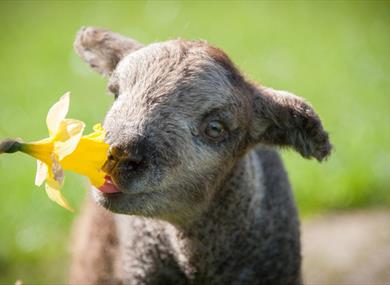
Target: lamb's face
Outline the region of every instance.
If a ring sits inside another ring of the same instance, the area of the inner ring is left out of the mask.
[[[224,53],[202,42],[184,41],[178,40],[144,46],[133,40],[107,30],[92,27],[81,29],[76,38],[75,45],[76,51],[90,66],[109,78],[109,90],[117,97],[104,122],[108,142],[112,146],[110,158],[104,168],[113,182],[109,188],[94,189],[94,196],[99,203],[113,212],[157,217],[174,222],[186,222],[204,210],[214,195],[218,186],[228,174],[237,159],[249,147],[258,143],[292,147],[304,157],[322,160],[330,154],[331,148],[328,136],[315,112],[303,99],[289,93],[251,84],[244,80]]]
[[[116,98],[104,121],[104,127],[107,131],[107,140],[112,147],[110,159],[105,167],[120,192],[116,193],[103,193],[96,189],[94,194],[99,203],[110,210],[119,213],[155,216],[172,220],[180,218],[184,215],[191,216],[197,211],[201,211],[213,195],[218,182],[226,175],[241,150],[248,123],[248,102],[239,85],[241,78],[220,61],[228,60],[222,52],[200,43],[190,43],[179,41],[171,41],[165,43],[153,44],[128,55],[122,59],[110,77],[108,88]]]

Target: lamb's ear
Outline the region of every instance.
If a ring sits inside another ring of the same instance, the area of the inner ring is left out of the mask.
[[[251,136],[258,142],[271,145],[292,147],[304,157],[309,158],[313,157],[321,161],[329,155],[332,147],[327,133],[323,128],[321,121],[311,106],[302,99],[288,92],[275,90],[270,88],[256,87],[254,93],[254,115],[251,128]]]
[[[104,29],[93,27],[83,27],[78,32],[74,43],[74,47],[78,55],[93,68],[105,76],[109,76],[121,59],[126,55],[134,51],[143,47],[144,46],[134,40]]]

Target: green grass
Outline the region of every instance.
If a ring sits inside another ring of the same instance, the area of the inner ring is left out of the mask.
[[[103,26],[133,37],[145,43],[179,37],[194,39],[205,39],[215,45],[223,48],[246,74],[265,85],[292,91],[304,97],[315,106],[331,136],[335,149],[331,158],[324,164],[304,160],[293,152],[283,151],[284,156],[301,213],[305,215],[336,209],[390,205],[390,134],[389,130],[390,116],[390,58],[389,54],[390,36],[389,4],[385,2],[221,2],[101,2],[1,2],[0,9],[0,137],[23,137],[26,141],[46,137],[45,118],[48,109],[66,90],[72,92],[70,117],[79,118],[91,126],[102,119],[112,99],[106,95],[104,79],[94,73],[76,57],[72,49],[75,32],[83,25]],[[43,189],[33,186],[35,162],[30,158],[21,154],[0,156],[0,283],[11,283],[18,279],[24,280],[26,284],[51,284],[64,282],[67,265],[67,244],[70,226],[75,216],[50,202]],[[64,190],[65,194],[76,208],[80,205],[87,187],[84,179],[68,173]]]

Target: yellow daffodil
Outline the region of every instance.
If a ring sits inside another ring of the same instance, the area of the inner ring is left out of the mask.
[[[45,188],[49,198],[71,211],[68,201],[62,195],[60,191],[63,184],[64,177],[63,170],[70,170],[88,177],[91,182],[94,186],[99,187],[103,185],[105,180],[105,174],[101,169],[107,159],[107,153],[109,148],[108,144],[104,142],[105,132],[103,128],[99,124],[94,126],[94,132],[86,136],[82,136],[85,126],[83,122],[78,120],[65,118],[69,108],[69,93],[66,93],[61,99],[50,108],[46,120],[47,125],[49,132],[49,137],[39,141],[29,143],[13,140],[5,140],[0,145],[0,153],[5,152],[10,153],[21,151],[30,155],[37,159],[37,171],[35,180],[35,184],[39,186],[46,181]]]

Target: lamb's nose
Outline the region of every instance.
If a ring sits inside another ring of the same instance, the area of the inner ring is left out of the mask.
[[[143,157],[138,148],[132,148],[132,149],[114,145],[110,147],[107,161],[103,167],[103,170],[108,173],[112,172],[114,168],[125,168],[128,170],[135,170],[139,166],[143,159]]]
[[[110,146],[109,153],[109,158],[114,160],[118,161],[127,157],[127,151],[125,149],[118,146]]]
[[[127,160],[131,161],[135,163],[140,163],[143,159],[142,152],[139,146],[137,145],[133,145],[128,147],[116,146],[114,145],[110,147],[109,152],[113,159],[119,161],[123,160]]]

